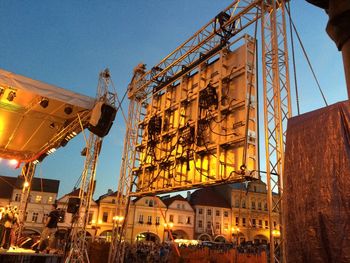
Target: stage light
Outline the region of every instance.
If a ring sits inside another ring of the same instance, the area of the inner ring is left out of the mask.
[[[0,98],[5,92],[5,88],[1,87],[0,88]]]
[[[49,104],[49,102],[48,98],[43,97],[40,102],[40,106],[43,108],[47,108]]]
[[[64,112],[68,115],[70,115],[73,111],[73,109],[71,105],[66,105],[64,109]]]
[[[17,165],[18,163],[18,161],[14,159],[10,160],[9,161],[10,165]]]
[[[7,97],[7,100],[11,102],[12,101],[13,101],[16,96],[16,92],[14,91],[10,91]]]
[[[25,181],[23,185],[24,189],[25,188],[29,187],[29,182],[27,181]]]

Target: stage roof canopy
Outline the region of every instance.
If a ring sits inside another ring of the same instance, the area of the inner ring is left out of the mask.
[[[86,121],[90,114],[95,102],[94,98],[82,95],[48,84],[19,75],[0,69],[0,157],[7,159],[15,159],[20,162],[27,162],[41,159],[58,147],[63,146],[81,131],[81,125],[86,126]]]

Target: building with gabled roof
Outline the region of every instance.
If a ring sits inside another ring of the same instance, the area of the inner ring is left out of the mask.
[[[59,188],[59,180],[48,179],[44,178],[33,177],[31,185],[31,190],[28,201],[26,212],[24,219],[25,232],[33,232],[40,233],[43,229],[45,220],[48,214],[51,210],[51,205],[56,202],[56,200]],[[10,205],[19,207],[24,182],[24,178],[20,176],[16,177],[0,176],[0,206]]]
[[[222,242],[227,242],[231,241],[231,229],[231,207],[230,203],[226,201],[223,197],[216,192],[214,187],[206,187],[208,188],[199,189],[193,192],[190,197],[190,202],[193,207],[195,211],[195,218],[194,235],[195,239]]]
[[[172,239],[169,236],[169,230],[172,231],[172,235],[174,239],[193,239],[194,235],[194,219],[195,215],[194,210],[191,205],[187,199],[180,195],[174,195],[176,196],[166,198],[162,198],[163,203],[167,206],[165,215],[167,224],[165,228],[168,235],[166,239],[168,240]],[[171,227],[168,227],[169,223]]]

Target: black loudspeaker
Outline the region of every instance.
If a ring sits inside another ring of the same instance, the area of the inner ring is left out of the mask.
[[[100,137],[102,137],[106,136],[109,132],[111,128],[116,115],[116,108],[103,102],[99,102],[97,103],[96,103],[92,111],[88,127],[88,130]]]
[[[71,213],[74,214],[78,212],[80,205],[80,198],[76,197],[70,197],[68,201],[67,212],[67,213]]]

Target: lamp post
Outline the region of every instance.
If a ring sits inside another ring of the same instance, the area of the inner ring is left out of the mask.
[[[119,235],[121,223],[123,222],[124,218],[123,216],[114,216],[113,219],[113,232],[114,230],[116,232],[112,233],[113,237],[114,235],[118,236]],[[116,231],[115,230],[115,226],[117,228]]]
[[[164,223],[164,231],[168,233],[167,238],[168,241],[170,238],[171,232],[173,227],[173,223],[171,222],[169,223]],[[164,234],[163,236],[163,243],[164,241]]]
[[[235,226],[231,228],[232,234],[233,243],[236,245],[238,245],[238,238],[240,231],[239,227]]]

